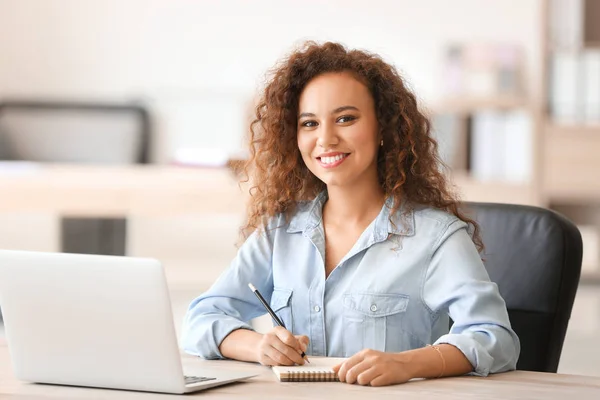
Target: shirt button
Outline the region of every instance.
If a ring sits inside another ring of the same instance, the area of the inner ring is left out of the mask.
[[[318,313],[318,311],[319,313],[321,309],[319,305],[315,305],[314,307],[314,311]]]
[[[377,306],[374,304],[373,303],[370,307],[370,309],[372,312],[376,312],[377,310]]]

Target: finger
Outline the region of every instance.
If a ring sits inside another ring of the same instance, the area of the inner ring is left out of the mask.
[[[346,361],[342,363],[340,368],[339,369],[338,374],[338,378],[339,378],[341,382],[345,382],[348,371],[353,367],[359,363],[364,359],[364,354],[361,352],[359,352],[346,360]]]
[[[260,363],[261,364],[265,366],[274,366],[279,365],[276,361],[271,358],[266,354],[262,353],[259,361]]]
[[[296,338],[300,344],[301,345],[301,349],[303,352],[307,352],[306,351],[310,342],[309,338],[307,336],[301,335],[297,335]]]
[[[274,330],[275,333],[277,337],[281,342],[287,346],[295,349],[299,352],[301,352],[301,345],[297,338],[287,330],[283,328],[280,329],[278,329]]]
[[[335,372],[333,373],[338,373],[342,365],[342,363],[341,363],[339,364],[338,364],[332,367],[332,370]]]
[[[275,348],[275,347],[270,346],[265,349],[265,355],[275,362],[274,366],[275,365],[282,365],[291,366],[296,364],[296,363],[284,354]]]
[[[359,363],[350,368],[346,374],[346,382],[352,384],[357,382],[357,379],[360,374],[374,366],[370,362],[366,361],[363,361]]]
[[[294,363],[300,365],[304,365],[304,360],[301,355],[301,351],[300,351],[295,348],[291,347],[280,341],[278,337],[273,337],[271,341],[269,341],[269,345],[284,355]]]
[[[272,343],[272,347],[292,361],[294,364],[304,365],[305,361],[302,357],[299,351],[294,348],[288,346],[280,341],[276,341]]]
[[[378,376],[370,380],[370,386],[385,386],[390,385],[398,382],[394,382],[390,373],[383,373]]]
[[[356,382],[360,385],[367,385],[371,384],[374,379],[382,375],[383,374],[382,369],[377,366],[373,366],[369,368],[360,373],[357,377]]]
[[[291,364],[286,364],[279,361],[275,360],[268,355],[267,354],[263,354],[260,363],[265,366],[276,366],[289,365]],[[278,357],[274,354],[272,355],[276,358]]]

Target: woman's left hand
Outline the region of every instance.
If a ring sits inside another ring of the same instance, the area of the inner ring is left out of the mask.
[[[387,353],[369,349],[365,349],[351,357],[341,364],[332,368],[338,375],[340,381],[352,384],[357,383],[361,385],[382,386],[404,383],[412,379],[409,356],[405,353]]]

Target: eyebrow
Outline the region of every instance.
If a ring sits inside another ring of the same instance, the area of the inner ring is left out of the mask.
[[[345,111],[350,110],[359,111],[358,107],[347,105],[346,106],[342,106],[335,109],[330,113],[332,114],[336,114]],[[313,113],[303,112],[305,113],[301,113],[298,117],[298,119],[305,117],[313,117],[317,116]]]

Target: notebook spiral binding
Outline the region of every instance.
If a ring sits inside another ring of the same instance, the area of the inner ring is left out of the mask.
[[[312,381],[325,382],[335,382],[339,381],[337,374],[331,371],[312,371],[308,372],[304,371],[289,371],[289,381],[294,382]]]

